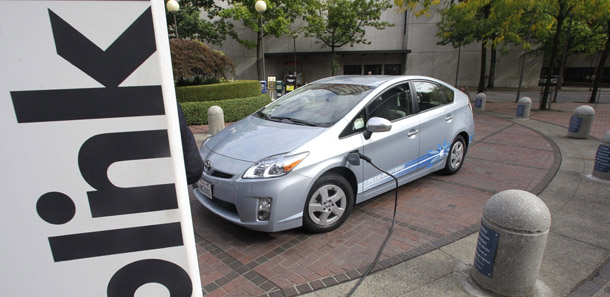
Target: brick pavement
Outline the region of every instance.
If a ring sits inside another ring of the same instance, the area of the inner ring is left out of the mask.
[[[374,258],[390,226],[394,203],[393,192],[389,192],[354,207],[349,219],[337,230],[323,234],[308,234],[299,229],[275,233],[264,233],[253,231],[228,223],[208,211],[191,196],[191,203],[202,285],[205,296],[293,296],[351,280],[360,277]],[[487,114],[475,114],[476,134],[460,173],[452,176],[432,175],[420,179],[399,188],[399,200],[394,233],[375,270],[386,268],[418,256],[455,241],[477,231],[485,202],[495,193],[508,189],[522,189],[538,194],[556,173],[561,158],[557,148],[542,135],[510,121]],[[192,127],[195,132],[205,132],[206,126]]]

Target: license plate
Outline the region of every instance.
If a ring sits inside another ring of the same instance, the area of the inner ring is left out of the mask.
[[[199,180],[197,183],[197,186],[200,192],[205,196],[210,199],[212,199],[213,196],[212,191],[212,185],[209,183],[203,180]]]

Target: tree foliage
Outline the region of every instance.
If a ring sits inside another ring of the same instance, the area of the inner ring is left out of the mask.
[[[312,1],[307,7],[305,14],[305,19],[308,25],[304,28],[305,36],[314,37],[325,47],[331,48],[332,56],[331,74],[334,75],[337,64],[335,57],[335,49],[347,45],[352,46],[360,43],[371,44],[365,37],[365,27],[371,27],[380,30],[393,25],[386,22],[380,21],[381,13],[390,8],[392,4],[387,0],[322,0],[318,1]]]
[[[232,6],[220,12],[219,15],[225,19],[230,19],[241,22],[245,26],[258,34],[256,40],[252,40],[239,35],[233,30],[229,30],[228,34],[245,47],[249,49],[256,48],[258,65],[259,78],[262,78],[262,73],[260,59],[261,45],[261,41],[264,35],[270,35],[278,38],[285,34],[290,34],[290,26],[296,18],[302,15],[304,6],[311,0],[302,1],[296,0],[265,0],[267,7],[266,11],[262,13],[258,13],[255,9],[255,4],[257,0],[234,0],[230,2]],[[259,21],[262,16],[262,29]]]
[[[168,30],[173,38],[186,38],[198,40],[219,45],[225,40],[225,36],[232,30],[233,25],[218,17],[222,9],[214,0],[180,0],[180,10],[177,12],[166,12]],[[178,28],[176,35],[176,23]]]
[[[226,72],[234,72],[234,64],[232,60],[221,52],[215,50],[211,50],[207,45],[200,41],[195,40],[177,39],[170,39],[171,56],[174,76],[179,85],[194,84],[205,82],[217,82],[222,78],[226,78]]]

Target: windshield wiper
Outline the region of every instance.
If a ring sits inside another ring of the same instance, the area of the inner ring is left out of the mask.
[[[302,125],[317,127],[319,126],[318,124],[311,122],[303,120],[293,118],[289,117],[273,116],[269,117],[267,119],[281,121],[286,120],[291,122],[295,124]]]
[[[263,119],[270,120],[272,119],[268,118],[270,117],[261,111],[263,110],[260,110],[256,112],[256,115]]]

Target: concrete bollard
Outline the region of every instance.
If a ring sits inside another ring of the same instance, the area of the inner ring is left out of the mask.
[[[223,129],[224,129],[224,114],[222,109],[218,106],[211,106],[208,110],[208,121],[209,133],[210,135],[214,135],[216,134]]]
[[[475,269],[471,269],[471,275],[474,281],[483,288],[504,296],[520,296],[533,294],[551,223],[551,215],[546,205],[536,195],[520,190],[506,190],[491,197],[486,203],[480,229],[474,262]]]
[[[530,98],[528,97],[523,97],[518,100],[516,115],[517,118],[525,119],[529,119],[530,115],[531,106],[532,102]]]
[[[602,138],[596,154],[594,166],[593,175],[594,176],[601,179],[610,180],[610,130]]]
[[[474,106],[476,110],[483,111],[485,110],[486,98],[486,94],[484,93],[478,93],[476,97]]]
[[[588,138],[591,130],[595,114],[595,110],[591,106],[585,105],[581,105],[574,109],[569,124],[568,134],[567,136],[571,138],[586,139]]]

